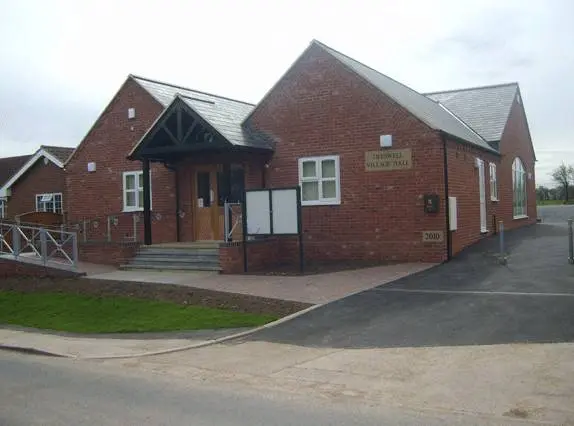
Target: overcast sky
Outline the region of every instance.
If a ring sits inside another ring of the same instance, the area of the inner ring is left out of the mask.
[[[574,97],[574,24],[574,2],[570,0],[549,0],[538,2],[503,0],[458,0],[288,1],[206,0],[200,1],[92,0],[0,0],[0,157],[32,153],[42,144],[76,146],[130,72],[136,74],[256,103],[314,38],[422,92],[514,81],[519,81],[537,155],[537,183],[548,184],[548,172],[563,160],[574,163],[574,124],[571,101]]]

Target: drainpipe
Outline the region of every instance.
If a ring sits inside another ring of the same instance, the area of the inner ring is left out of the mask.
[[[179,183],[178,172],[177,167],[164,162],[165,167],[170,171],[174,172],[174,177],[175,181],[174,185],[175,191],[175,197],[176,205],[175,209],[176,221],[176,242],[180,242],[181,238],[180,237],[180,198]]]
[[[447,140],[446,135],[442,132],[440,132],[443,145],[443,161],[444,183],[445,205],[445,210],[446,240],[447,262],[451,260],[452,256],[452,244],[450,226],[450,220],[449,191],[448,180],[449,182],[448,169]]]

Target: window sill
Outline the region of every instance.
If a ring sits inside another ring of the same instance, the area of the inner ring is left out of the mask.
[[[497,198],[491,198],[491,202],[493,202],[498,203],[499,201],[499,199]]]
[[[488,229],[481,229],[480,233],[483,234],[488,234],[489,230],[488,232]]]
[[[131,213],[138,212],[142,212],[145,210],[142,208],[125,208],[121,211],[124,213]]]
[[[336,201],[302,201],[301,204],[302,207],[311,206],[320,206],[339,205],[342,203],[338,200],[334,200]]]
[[[518,216],[513,216],[513,220],[527,219],[530,217],[526,215],[520,215]]]

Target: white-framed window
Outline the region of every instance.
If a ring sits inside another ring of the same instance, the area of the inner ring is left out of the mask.
[[[340,173],[339,156],[335,155],[329,156],[299,158],[299,181],[301,188],[302,205],[333,205],[340,204]]]
[[[6,200],[0,199],[0,219],[2,219],[6,217]]]
[[[123,173],[123,212],[139,211],[143,210],[143,171],[131,171]],[[150,182],[150,207],[151,205],[151,180]]]
[[[36,194],[35,199],[36,203],[36,211],[41,212],[51,212],[61,214],[62,212],[62,193],[46,193],[42,194]]]
[[[522,218],[527,217],[527,202],[526,179],[526,172],[522,162],[517,156],[513,162],[512,168],[513,186],[513,218]]]
[[[497,174],[497,169],[496,164],[491,162],[489,165],[490,188],[490,195],[491,201],[498,201],[498,195]]]

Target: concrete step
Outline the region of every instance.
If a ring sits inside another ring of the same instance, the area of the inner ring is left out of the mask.
[[[147,265],[127,264],[120,266],[120,270],[138,270],[169,271],[212,271],[217,272],[221,271],[220,266],[200,265],[175,265],[177,266],[169,265]]]
[[[207,260],[183,261],[175,261],[167,259],[162,261],[150,261],[142,260],[138,258],[134,258],[127,264],[131,265],[146,266],[146,265],[157,266],[203,266],[201,265],[210,266],[219,266],[219,260]]]
[[[189,263],[208,262],[212,262],[219,263],[219,256],[203,256],[199,255],[179,256],[158,256],[138,255],[132,259],[142,263],[142,262],[157,263],[171,262],[178,263]]]
[[[153,256],[174,256],[181,257],[198,255],[205,256],[219,256],[219,249],[209,249],[185,250],[163,249],[161,250],[157,249],[138,249],[138,255]]]
[[[167,249],[174,250],[213,249],[218,249],[222,242],[202,241],[203,242],[181,243],[167,243],[148,246],[142,246],[142,249],[161,249],[159,250]]]

